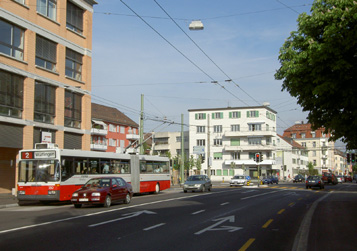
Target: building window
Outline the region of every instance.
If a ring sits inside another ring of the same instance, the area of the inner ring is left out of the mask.
[[[198,126],[196,127],[197,129],[197,133],[205,133],[205,126]]]
[[[83,10],[72,3],[68,1],[67,2],[67,20],[66,27],[78,33],[82,34],[83,32]]]
[[[125,147],[125,140],[120,140],[120,147]]]
[[[124,126],[120,126],[120,132],[121,134],[125,134],[125,127]]]
[[[34,120],[40,122],[53,124],[54,123],[55,113],[55,103],[56,97],[55,93],[56,89],[54,86],[52,86],[42,83],[36,82],[35,85],[35,94],[34,115]]]
[[[212,113],[212,119],[223,119],[223,112],[215,112],[217,113]]]
[[[65,119],[64,123],[66,127],[80,128],[81,126],[81,106],[82,106],[81,102],[81,98],[82,96],[69,91],[65,91]]]
[[[317,165],[316,160],[313,160],[313,165],[316,166]]]
[[[81,81],[82,77],[81,78],[82,70],[82,55],[70,49],[66,48],[66,66],[65,75],[76,80]]]
[[[306,147],[306,142],[301,142],[302,147]]]
[[[306,138],[306,134],[305,133],[301,133],[301,138]]]
[[[316,151],[312,151],[312,156],[315,157],[316,157]]]
[[[236,111],[234,112],[229,112],[229,118],[241,118],[241,112]]]
[[[56,21],[56,9],[57,1],[55,0],[37,0],[37,11],[43,15],[51,19]]]
[[[261,124],[249,124],[249,131],[261,131]]]
[[[234,124],[236,125],[231,125],[231,131],[233,132],[240,131],[240,125],[238,124]]]
[[[20,60],[23,60],[24,50],[24,30],[16,26],[6,22],[2,20],[0,20],[0,52]]]
[[[115,147],[116,145],[116,140],[111,138],[109,138],[109,146],[111,146]]]
[[[198,139],[197,142],[197,144],[195,145],[200,146],[205,146],[205,140],[203,139]]]
[[[195,114],[195,119],[197,120],[201,120],[206,119],[206,114],[204,113],[199,113]]]
[[[316,142],[314,141],[312,143],[314,148],[315,146],[316,148]]]
[[[231,138],[230,143],[231,146],[240,146],[240,139],[235,139]]]
[[[116,126],[112,124],[109,124],[109,131],[112,132],[116,132]]]
[[[238,152],[232,152],[231,155],[231,159],[236,160],[240,160],[240,153]]]
[[[213,129],[214,129],[214,133],[222,133],[222,125],[215,125]]]
[[[223,158],[223,154],[221,152],[219,153],[213,153],[213,156],[215,160],[221,160]]]
[[[247,111],[247,117],[259,117],[259,111]]]
[[[261,138],[248,138],[248,144],[251,145],[261,145]]]
[[[292,133],[291,136],[291,138],[296,139],[296,133]]]
[[[25,4],[25,0],[14,0],[17,2],[24,5]]]
[[[24,78],[1,70],[0,71],[0,115],[18,118],[22,118],[23,104],[23,84]]]
[[[222,146],[222,139],[214,139],[214,146]]]
[[[56,71],[56,52],[57,44],[49,40],[37,35],[36,38],[36,59],[35,61],[36,65],[51,71]]]
[[[316,132],[314,131],[311,132],[312,138],[315,138],[316,136]]]

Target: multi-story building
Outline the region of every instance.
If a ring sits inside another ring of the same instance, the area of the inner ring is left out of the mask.
[[[292,139],[297,142],[308,150],[308,154],[309,162],[312,162],[315,167],[319,173],[332,171],[334,159],[335,142],[329,140],[331,133],[324,133],[324,128],[320,128],[316,130],[311,130],[311,124],[306,124],[298,122],[288,129],[284,130],[283,137],[293,138]]]
[[[342,175],[346,175],[350,172],[349,171],[347,167],[347,159],[345,153],[337,149],[335,149],[334,152],[334,160],[332,168],[332,171],[336,174]]]
[[[90,148],[94,151],[119,152],[124,152],[128,153],[134,151],[134,147],[138,145],[139,140],[138,129],[139,125],[124,114],[115,108],[97,104],[92,103],[92,120],[91,139],[91,143]]]
[[[262,176],[279,173],[280,168],[275,165],[276,124],[276,112],[265,104],[264,106],[248,107],[237,107],[202,109],[193,109],[189,110],[189,147],[190,155],[197,157],[201,154],[205,156],[205,160],[202,166],[201,172],[210,175],[212,179],[221,181],[230,179],[234,174],[242,174],[249,175],[254,178]],[[255,153],[260,153],[263,157],[263,161],[259,163],[254,161]]]
[[[155,132],[153,133],[152,142],[152,155],[166,155],[166,157],[169,152],[172,158],[179,156],[181,156],[181,132]],[[189,133],[188,131],[184,131],[184,153],[186,157],[186,159],[189,155]]]
[[[281,180],[288,180],[294,178],[298,174],[306,174],[308,170],[308,151],[303,147],[291,138],[285,138],[279,134],[277,138],[276,151],[276,160],[277,170],[280,166],[280,170],[277,174]]]
[[[25,0],[9,0],[0,2],[0,192],[8,192],[15,187],[16,179],[16,162],[18,151],[25,148],[33,148],[35,143],[42,142],[50,142],[58,144],[60,148],[90,149],[91,111],[91,92],[92,22],[93,6],[97,3],[92,0],[73,0],[47,1]]]

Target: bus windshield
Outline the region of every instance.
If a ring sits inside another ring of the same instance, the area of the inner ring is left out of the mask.
[[[19,169],[18,182],[54,182],[60,180],[60,175],[59,160],[23,160],[19,162]]]

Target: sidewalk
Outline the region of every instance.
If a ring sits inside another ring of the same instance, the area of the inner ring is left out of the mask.
[[[0,194],[0,209],[5,208],[18,206],[18,202],[17,197],[16,197],[10,193],[5,193],[7,194]]]

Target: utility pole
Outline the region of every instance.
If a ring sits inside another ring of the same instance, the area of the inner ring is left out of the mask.
[[[184,159],[185,161],[184,154],[185,154],[184,151],[184,131],[183,126],[184,120],[184,116],[185,115],[181,114],[181,167],[180,171],[181,177],[181,181],[183,184],[184,180]]]
[[[144,119],[144,96],[145,95],[141,94],[141,106],[140,121],[139,142],[140,147],[139,154],[143,155],[144,154],[144,150],[143,141],[144,143],[143,135]]]
[[[208,176],[211,180],[211,176],[210,161],[210,117],[208,114],[207,127],[207,158],[206,156],[207,164],[207,170]]]

